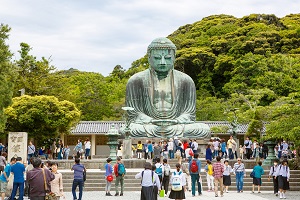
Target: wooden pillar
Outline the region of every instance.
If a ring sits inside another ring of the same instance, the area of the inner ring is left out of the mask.
[[[65,136],[63,133],[61,134],[60,135],[60,140],[62,140],[63,144],[66,145]]]
[[[93,155],[96,155],[96,136],[97,135],[93,134],[91,136],[91,159]]]

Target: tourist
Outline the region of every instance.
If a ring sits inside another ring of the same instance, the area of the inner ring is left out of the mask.
[[[278,158],[280,161],[282,154],[282,149],[283,147],[279,141],[278,146]]]
[[[242,159],[244,159],[244,147],[241,145],[240,144],[239,151],[239,157]]]
[[[186,180],[181,170],[181,166],[178,162],[176,165],[176,172],[175,170],[172,174],[171,181],[171,191],[169,197],[170,199],[174,199],[179,200],[185,199],[186,184]]]
[[[259,146],[259,156],[260,160],[264,160],[263,149],[263,143],[260,143]]]
[[[25,167],[23,163],[22,164],[22,159],[21,157],[17,157],[16,159],[16,163],[15,164],[11,166],[11,173],[15,174],[14,175],[13,185],[13,189],[10,197],[12,200],[15,198],[17,191],[18,187],[19,189],[19,200],[23,200],[24,192],[24,177]]]
[[[185,151],[189,145],[187,141],[185,140],[184,139],[183,146],[182,144],[183,147],[184,152]],[[184,158],[187,158],[185,156],[187,155],[184,154]]]
[[[176,148],[176,157],[179,164],[181,164],[182,160],[182,159],[184,156],[184,151],[182,147],[182,143],[179,143],[177,147]]]
[[[189,164],[190,160],[186,159],[184,160],[186,161],[181,164],[181,168],[187,183],[188,187],[188,190],[190,193],[192,188],[191,183],[191,178],[189,170]]]
[[[83,151],[81,139],[78,139],[78,143],[76,145],[74,149],[76,152],[76,154],[77,158],[82,159],[82,155]]]
[[[252,145],[252,141],[248,138],[250,137],[246,137],[246,141],[245,139],[244,144],[246,152],[245,151],[246,155],[246,158],[249,160],[252,154],[251,149]]]
[[[141,141],[138,141],[137,148],[136,154],[137,152],[137,158],[140,159],[142,158],[143,150],[143,146]]]
[[[160,188],[161,190],[161,185],[159,189],[158,190],[157,184],[155,181],[154,183],[153,191],[154,195],[153,193],[154,199],[152,200],[157,200],[158,192]],[[151,168],[151,169],[154,173],[156,170],[156,166],[153,164]],[[155,174],[157,175],[156,172]]]
[[[155,143],[154,144],[154,150],[153,148],[154,155],[153,159],[156,160],[158,157],[160,159],[162,151],[162,148],[159,144]]]
[[[34,156],[35,151],[35,147],[32,142],[33,141],[29,141],[29,144],[27,148],[27,153],[28,157],[27,155],[28,164],[30,164],[30,158]]]
[[[228,192],[228,188],[231,184],[231,175],[230,175],[233,171],[232,167],[229,164],[228,160],[225,160],[224,163],[225,167],[224,165],[223,180],[223,185],[225,186],[224,190],[227,194]]]
[[[175,154],[179,145],[179,140],[177,136],[175,136],[173,142],[173,153]]]
[[[155,195],[153,191],[153,187],[157,187],[157,191],[161,189],[159,178],[157,174],[152,171],[152,167],[150,163],[148,162],[146,162],[144,166],[144,170],[141,172],[135,175],[135,178],[138,179],[142,179],[141,183],[142,187],[141,192],[141,200],[153,200],[158,197]],[[154,184],[155,182],[156,184],[156,185]]]
[[[7,186],[9,179],[9,178],[11,171],[11,166],[16,163],[16,158],[12,157],[10,161],[10,163],[8,163],[5,167],[3,172],[0,177],[0,190],[1,196],[2,198],[0,199],[5,200],[5,194],[7,190]]]
[[[164,172],[162,182],[162,186],[165,191],[165,197],[167,196],[169,184],[171,172],[171,168],[166,158],[163,159],[163,164]]]
[[[168,144],[169,157],[170,159],[174,159],[174,152],[173,151],[174,147],[174,143],[172,138],[170,138]]]
[[[168,148],[168,144],[167,141],[163,141],[163,158],[167,159],[168,157],[169,152]]]
[[[144,146],[143,144],[144,158],[145,160],[148,159],[148,140],[146,140]]]
[[[123,154],[123,146],[122,141],[119,141],[117,148],[117,157],[118,157],[122,158]]]
[[[159,178],[161,184],[162,182],[164,171],[164,165],[160,162],[160,158],[156,158],[155,161],[155,165],[156,169],[155,172],[158,176]]]
[[[85,169],[84,165],[80,164],[80,160],[78,156],[76,159],[75,157],[75,163],[72,167],[71,170],[73,171],[74,169],[74,177],[72,185],[72,191],[73,199],[77,199],[76,191],[77,185],[79,188],[79,196],[78,200],[82,200],[83,187],[84,183],[84,178],[83,176],[85,171],[86,173],[86,167]]]
[[[87,138],[85,142],[84,141],[85,149],[85,159],[88,159],[90,155],[91,143],[89,139]]]
[[[57,151],[57,159],[61,160],[63,157],[63,150],[64,146],[62,140],[59,140]]]
[[[114,173],[116,177],[115,186],[116,193],[115,196],[119,196],[117,195],[123,196],[124,188],[124,177],[126,173],[126,170],[124,164],[122,162],[120,157],[117,157],[117,161],[115,165],[114,166]],[[121,187],[121,193],[119,194],[118,188],[120,183]]]
[[[233,160],[235,155],[235,159],[239,158],[238,157],[237,155],[239,154],[237,154],[239,149],[238,150],[237,143],[233,143],[232,146],[232,148]]]
[[[289,186],[290,172],[290,168],[288,166],[288,162],[287,160],[283,160],[281,164],[282,165],[279,165],[275,173],[275,179],[278,179],[279,195],[280,199],[284,198],[285,199],[286,199],[285,192],[290,189]]]
[[[200,154],[196,153],[194,154],[194,158],[190,161],[189,166],[189,171],[191,176],[192,184],[192,196],[195,196],[195,188],[196,182],[198,185],[198,195],[201,195],[201,185],[199,181],[201,169],[201,161],[198,159],[199,155]]]
[[[223,140],[222,138],[221,143],[221,149],[222,153],[222,157],[223,159],[225,154],[225,159],[227,159],[227,146],[224,138]]]
[[[214,191],[214,182],[213,171],[213,167],[210,160],[206,160],[206,164],[205,169],[207,181],[208,188],[208,192],[213,191]]]
[[[212,161],[212,154],[213,154],[211,149],[211,145],[209,144],[208,143],[206,150],[205,159],[208,160]]]
[[[232,135],[230,135],[230,138],[227,142],[228,149],[229,159],[234,159],[234,154],[233,150],[234,146],[233,145],[237,146],[236,145],[236,142],[234,140]]]
[[[56,141],[53,141],[51,148],[52,154],[52,159],[56,159],[57,155],[57,150]]]
[[[40,158],[42,158],[42,157],[47,160],[48,159],[48,155],[45,151],[45,147],[41,147],[40,146],[39,151],[38,153]]]
[[[270,181],[271,176],[273,180],[274,192],[275,195],[278,196],[278,190],[279,192],[278,183],[278,179],[275,178],[275,174],[277,170],[279,161],[277,158],[275,161],[274,159],[273,165],[270,169],[268,180]]]
[[[214,138],[213,144],[214,152],[213,156],[215,159],[218,155],[219,157],[219,147],[220,143],[217,138]]]
[[[263,143],[262,148],[263,155],[263,159],[266,159],[268,156],[268,152],[269,150],[267,145]]]
[[[237,161],[238,162],[234,164],[233,171],[236,176],[236,182],[237,192],[240,193],[238,192],[243,192],[243,183],[244,185],[243,180],[245,176],[246,178],[246,173],[244,164],[241,162],[241,158],[238,158]]]
[[[3,172],[6,165],[6,161],[7,153],[6,152],[2,152],[0,158],[0,176],[2,172]]]
[[[32,159],[32,161],[33,169],[27,172],[26,177],[26,181],[27,179],[29,186],[30,184],[30,200],[44,200],[46,195],[45,187],[48,191],[51,189],[50,185],[50,181],[54,180],[55,176],[46,168],[41,168],[42,164],[42,162],[40,158],[35,158]],[[21,196],[22,195],[19,195],[19,200]],[[46,186],[45,184],[46,181]]]
[[[26,177],[28,172],[32,170],[33,169],[34,169],[32,162],[33,164],[33,159],[36,157],[31,157],[30,160],[30,164],[26,166],[25,171],[25,175],[24,177],[25,181],[24,196],[26,196],[30,197],[30,186]]]
[[[258,193],[262,193],[260,191],[261,183],[262,185],[261,177],[264,173],[264,169],[261,167],[262,163],[260,160],[255,167],[254,167],[252,172],[253,174],[253,178],[252,193],[254,193],[255,186],[258,186]]]
[[[113,159],[109,158],[105,161],[107,162],[104,167],[105,169],[105,178],[106,184],[105,188],[106,196],[112,196],[110,192],[112,180],[109,178],[111,177],[113,172],[113,168],[111,164],[112,160]]]
[[[64,148],[64,157],[67,161],[68,160],[70,151],[70,149],[68,145],[67,144]]]
[[[189,162],[191,160],[194,155],[194,153],[192,149],[191,149],[189,145],[188,145],[185,151],[185,157]]]
[[[194,153],[194,154],[198,152],[198,144],[196,139],[194,139],[193,143],[192,141],[192,146],[191,147]]]
[[[57,162],[53,162],[52,164],[51,162],[51,172],[54,174],[55,178],[50,183],[51,188],[51,192],[52,192],[56,195],[56,199],[59,200],[61,196],[62,197],[64,196],[63,189],[63,181],[62,174],[56,170],[58,170],[58,164]]]
[[[253,154],[252,157],[255,158],[256,163],[258,163],[260,160],[260,147],[257,143],[255,146],[257,147],[253,150]]]
[[[153,146],[151,142],[152,141],[148,141],[148,159],[152,159],[153,157]]]
[[[217,156],[216,160],[217,162],[213,164],[213,174],[215,186],[214,185],[215,191],[215,197],[218,197],[218,184],[220,184],[220,194],[222,198],[223,196],[223,178],[224,166],[221,162],[221,157],[219,156]]]

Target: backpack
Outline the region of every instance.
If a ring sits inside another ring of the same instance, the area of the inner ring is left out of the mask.
[[[165,166],[164,164],[164,176],[169,176],[170,174],[170,169],[171,171],[170,166],[171,165],[166,164]]]
[[[193,173],[197,173],[198,171],[198,166],[196,160],[193,160],[191,164],[190,171]]]
[[[182,172],[181,171],[177,174],[176,172],[173,172],[172,183],[171,182],[172,188],[172,190],[175,191],[180,191],[182,190],[181,181],[182,183],[181,178],[181,176],[180,176]]]
[[[194,156],[194,153],[192,149],[189,150],[189,155],[192,156]]]
[[[208,168],[208,172],[207,170],[208,175],[213,175],[213,167],[210,163],[207,167]]]
[[[118,166],[118,174],[121,175],[125,175],[126,173],[125,167],[123,163],[119,163]]]
[[[177,158],[180,158],[181,156],[181,151],[178,149],[175,154],[176,159]]]
[[[162,176],[162,165],[161,165],[157,168],[156,168],[155,172],[158,176]]]

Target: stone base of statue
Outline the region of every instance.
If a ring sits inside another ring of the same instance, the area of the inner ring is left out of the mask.
[[[122,158],[124,159],[128,159],[132,158],[132,143],[131,139],[123,139],[123,154]]]

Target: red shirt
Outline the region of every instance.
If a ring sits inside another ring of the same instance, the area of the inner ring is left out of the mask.
[[[188,143],[186,142],[184,143],[183,144],[183,149],[186,150],[188,145]]]
[[[213,164],[213,172],[214,172],[213,174],[214,178],[221,178],[223,175],[224,170],[224,166],[221,162],[217,162]]]

